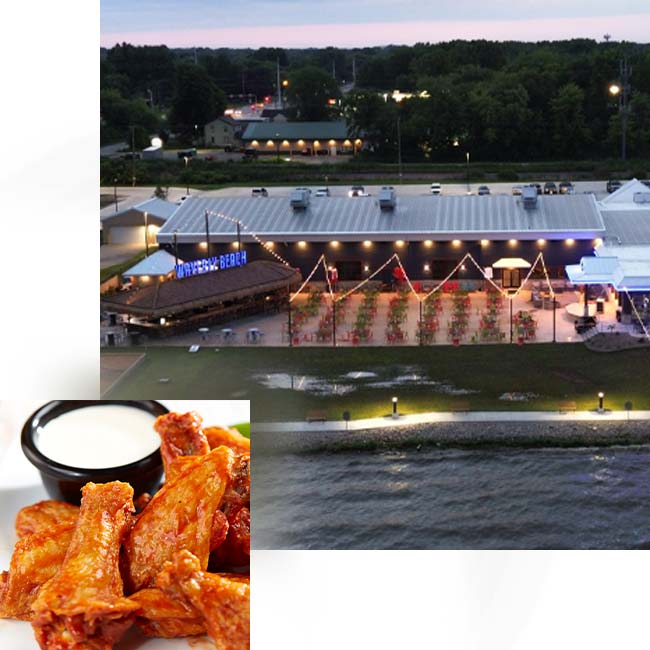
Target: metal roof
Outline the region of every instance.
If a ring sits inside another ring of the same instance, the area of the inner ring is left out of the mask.
[[[101,221],[107,221],[126,214],[130,212],[134,212],[142,214],[146,213],[149,215],[165,220],[169,218],[179,206],[175,203],[154,197],[141,203],[123,208],[117,212],[105,215],[101,217]]]
[[[235,220],[241,221],[243,241],[253,241],[246,229],[270,241],[313,241],[373,239],[379,241],[469,238],[506,239],[567,238],[586,239],[604,236],[604,225],[592,194],[578,195],[539,196],[536,209],[525,209],[521,198],[505,195],[481,196],[444,196],[398,197],[395,210],[381,210],[376,198],[313,197],[306,209],[297,211],[291,207],[288,198],[215,198],[196,196],[188,197],[158,233],[159,243],[172,243],[174,231],[178,231],[178,241],[182,243],[201,242],[205,237],[205,211],[209,212],[210,240],[224,242],[233,240],[236,230]],[[215,213],[226,215],[226,220]]]
[[[291,140],[303,139],[309,140],[319,139],[323,140],[334,139],[345,139],[349,137],[346,123],[342,121],[335,121],[331,122],[274,122],[250,123],[242,135],[242,140],[256,140],[261,141],[286,139]]]
[[[162,275],[166,275],[173,271],[175,267],[175,257],[166,251],[162,250],[158,250],[151,255],[145,258],[126,271],[122,275],[127,277],[148,275],[153,276]]]
[[[601,212],[606,229],[606,240],[623,245],[637,245],[650,244],[650,209],[625,210],[606,210]]]

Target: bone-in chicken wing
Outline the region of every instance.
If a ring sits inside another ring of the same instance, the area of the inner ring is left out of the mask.
[[[62,524],[51,529],[26,535],[16,543],[12,557],[9,570],[0,574],[0,618],[15,618],[29,621],[33,616],[31,606],[38,593],[40,587],[57,573],[63,562],[73,534],[74,525]]]
[[[204,618],[201,613],[183,599],[173,597],[158,588],[148,588],[138,591],[129,598],[138,605],[135,623],[145,636],[170,638],[205,634],[207,630]]]
[[[233,452],[225,447],[220,447],[203,456],[198,457],[173,479],[165,484],[143,511],[124,543],[124,575],[130,592],[151,586],[162,565],[182,549],[187,549],[197,556],[203,569],[207,568],[214,515],[220,504],[229,479],[234,457]]]
[[[250,440],[244,436],[236,428],[208,427],[203,430],[211,449],[215,449],[219,446],[224,445],[229,447],[238,454],[250,452]]]
[[[40,591],[32,606],[34,617],[32,624],[36,638],[42,650],[110,650],[133,622],[137,605],[124,597],[119,565],[120,546],[134,508],[132,487],[122,481],[103,484],[88,483],[83,487],[80,511],[71,542],[60,570]]]
[[[172,412],[158,417],[155,422],[154,428],[161,438],[161,451],[166,479],[168,481],[173,478],[175,473],[171,466],[176,458],[184,456],[194,456],[207,454],[210,450],[208,442],[201,429],[202,418],[195,412],[181,414]]]
[[[63,524],[74,525],[78,515],[79,510],[78,506],[72,505],[65,502],[53,500],[46,500],[22,508],[18,513],[15,520],[15,527],[16,533],[19,539],[26,535],[44,530],[45,531],[51,530],[52,527]]]
[[[180,551],[172,562],[166,563],[156,582],[157,586],[175,598],[184,599],[203,615],[208,632],[214,641],[217,650],[244,650],[250,648],[250,581],[248,576],[236,574],[213,574],[202,571],[199,560],[187,551]]]

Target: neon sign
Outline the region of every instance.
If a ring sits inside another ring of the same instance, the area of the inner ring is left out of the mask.
[[[176,279],[181,279],[193,276],[226,269],[244,266],[247,262],[247,255],[245,251],[237,252],[189,261],[175,266]]]

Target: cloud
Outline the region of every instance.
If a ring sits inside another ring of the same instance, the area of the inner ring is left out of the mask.
[[[417,42],[437,42],[458,39],[519,40],[528,41],[591,38],[599,40],[606,33],[612,34],[614,39],[648,42],[650,37],[646,27],[650,22],[650,12],[630,16],[578,17],[559,20],[549,17],[539,17],[504,20],[452,20],[388,22],[380,21],[361,24],[351,21],[336,24],[335,28],[330,24],[323,22],[299,25],[230,27],[193,29],[140,30],[104,33],[101,38],[102,45],[109,47],[122,40],[135,44],[165,44],[171,47],[247,47],[276,46],[288,48],[337,46],[342,47],[357,47],[392,44],[411,44]]]

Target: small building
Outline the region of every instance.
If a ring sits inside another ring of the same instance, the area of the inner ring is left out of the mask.
[[[217,264],[214,268],[200,267],[197,274],[176,277],[165,282],[141,284],[129,290],[102,295],[101,306],[103,310],[124,316],[128,332],[143,334],[155,338],[175,335],[258,313],[267,313],[285,307],[290,292],[299,287],[301,280],[300,272],[290,267],[276,262],[261,260],[223,268]]]
[[[101,218],[102,244],[128,244],[135,245],[140,244],[144,249],[146,244],[155,244],[158,231],[179,206],[175,204],[159,198],[152,198],[139,204],[125,208],[114,213],[106,214]],[[145,230],[147,239],[145,241]]]
[[[167,281],[175,277],[175,269],[177,264],[181,264],[182,260],[178,259],[173,255],[164,250],[158,250],[137,263],[122,274],[122,277],[127,281],[137,285],[145,285],[152,283]]]
[[[208,147],[214,147],[223,148],[227,147],[238,148],[241,146],[241,136],[247,124],[224,115],[217,118],[207,123],[204,127],[204,145]]]
[[[359,150],[363,144],[361,139],[350,136],[347,125],[344,121],[318,122],[275,122],[253,123],[249,124],[242,135],[242,139],[245,147],[257,150],[261,154],[265,153],[278,155],[282,154],[325,155],[352,154]]]

